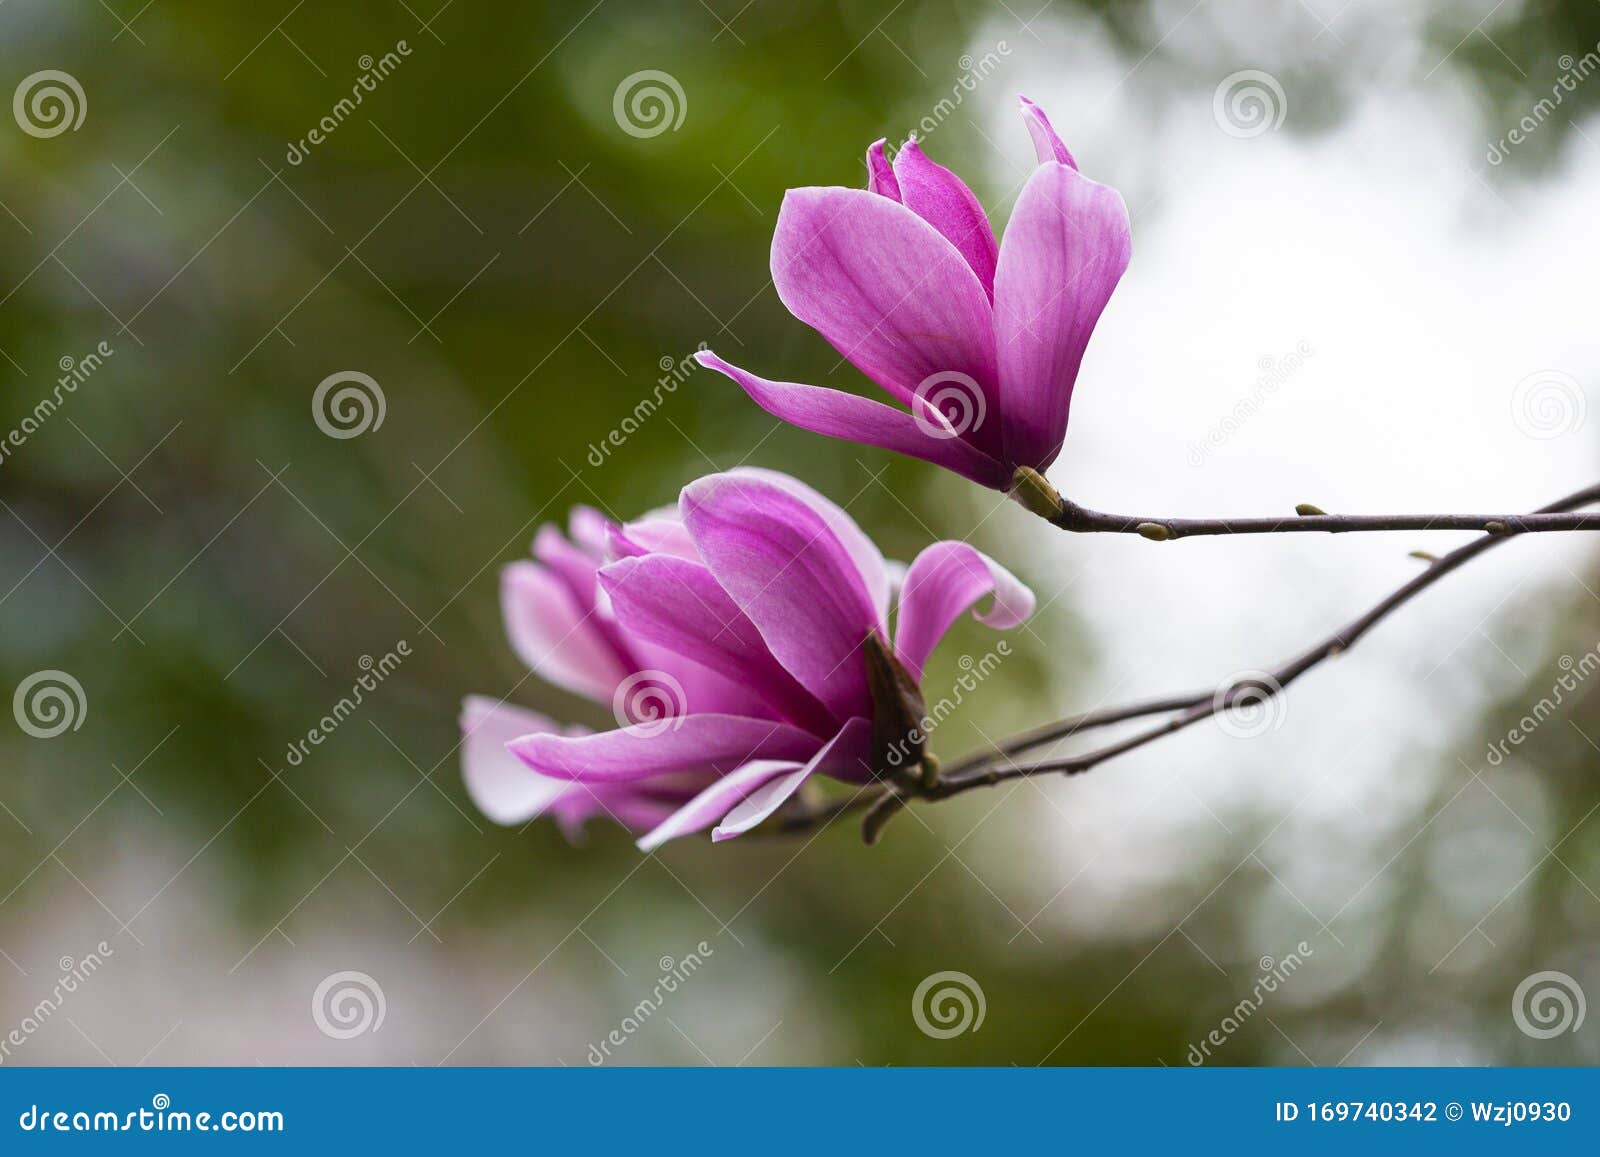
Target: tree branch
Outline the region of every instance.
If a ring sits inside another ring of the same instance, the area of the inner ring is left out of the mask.
[[[1545,509],[1533,513],[1362,515],[1331,515],[1308,503],[1297,506],[1294,516],[1235,518],[1182,518],[1113,514],[1092,510],[1061,496],[1038,472],[1025,467],[1017,470],[1011,496],[1031,511],[1064,530],[1077,533],[1114,533],[1137,534],[1156,541],[1205,536],[1286,533],[1350,533],[1388,531],[1477,531],[1503,537],[1517,534],[1600,530],[1600,513],[1578,513]]]
[[[940,801],[973,789],[1023,777],[1051,773],[1078,774],[1227,710],[1242,702],[1263,703],[1280,694],[1296,679],[1328,659],[1349,649],[1386,617],[1456,569],[1506,540],[1507,534],[1489,534],[1434,560],[1429,567],[1329,636],[1263,674],[1221,687],[1081,714],[1025,732],[954,764],[937,782],[907,797],[903,788],[890,788],[874,799],[864,821],[863,835],[869,844],[876,839],[884,824],[913,798]],[[1161,723],[1115,742],[1072,757],[1020,764],[1013,757],[1085,730],[1160,714],[1170,716]],[[1539,510],[1529,518],[1544,519],[1600,502],[1600,484],[1578,491]]]

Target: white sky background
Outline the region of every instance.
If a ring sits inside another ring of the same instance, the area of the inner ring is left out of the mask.
[[[1204,516],[1289,514],[1302,501],[1336,512],[1529,510],[1595,479],[1600,411],[1577,424],[1574,392],[1557,386],[1559,437],[1531,438],[1512,416],[1518,381],[1547,369],[1571,376],[1590,403],[1600,376],[1591,270],[1600,247],[1594,192],[1600,171],[1600,127],[1571,135],[1555,172],[1519,181],[1485,163],[1487,138],[1466,86],[1407,14],[1356,4],[1323,36],[1306,8],[1269,4],[1182,4],[1154,19],[1164,55],[1216,72],[1210,83],[1175,93],[1131,68],[1098,33],[1039,19],[1034,37],[998,20],[970,49],[977,58],[1005,39],[1011,55],[975,96],[973,119],[994,145],[984,192],[1012,188],[1033,162],[1012,98],[1020,90],[1043,104],[1087,175],[1122,189],[1134,216],[1134,259],[1089,348],[1054,483],[1084,505],[1124,513]],[[1593,548],[1574,537],[1515,542],[1439,585],[1348,654],[1293,687],[1278,730],[1244,741],[1209,726],[1049,791],[1061,815],[1035,801],[1031,853],[1059,855],[1056,871],[1018,874],[1059,934],[1161,936],[1206,893],[1172,887],[1193,872],[1196,844],[1279,823],[1258,858],[1283,884],[1272,901],[1358,941],[1360,912],[1385,898],[1384,865],[1422,825],[1439,776],[1465,780],[1458,754],[1500,795],[1475,782],[1450,808],[1472,814],[1469,836],[1426,852],[1444,916],[1417,931],[1416,960],[1431,969],[1576,820],[1547,815],[1534,768],[1488,770],[1472,729],[1484,707],[1509,690],[1557,679],[1543,630],[1577,594]],[[1101,661],[1062,712],[1213,684],[1242,669],[1273,666],[1359,613],[1418,570],[1409,549],[1446,550],[1466,537],[1436,534],[1149,542],[1133,537],[1074,538],[997,516],[982,531],[1021,563],[1045,600],[1068,585],[1036,630],[1067,629],[1067,603],[1092,632]],[[1285,125],[1248,140],[1229,137],[1212,118],[1214,85],[1233,70],[1253,67],[1285,78]],[[1327,67],[1347,89],[1348,115],[1326,133],[1298,134],[1294,73]],[[1281,359],[1304,341],[1314,352],[1198,467],[1190,450],[1256,391],[1261,359]],[[1472,1052],[1464,1043],[1395,1041],[1392,1060]],[[1553,60],[1521,62],[1534,92],[1561,72]],[[1490,947],[1474,936],[1445,965],[1470,969]],[[995,869],[1014,855],[1001,841],[983,846]],[[1350,943],[1343,972],[1358,974],[1359,945]],[[1241,958],[1274,948],[1263,943],[1241,946]]]

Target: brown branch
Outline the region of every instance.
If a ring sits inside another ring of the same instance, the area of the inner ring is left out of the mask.
[[[1025,732],[953,765],[936,783],[917,792],[914,797],[936,802],[972,789],[1023,777],[1050,773],[1077,774],[1188,727],[1243,702],[1262,703],[1282,693],[1296,679],[1328,659],[1350,648],[1390,614],[1467,562],[1506,540],[1505,534],[1489,534],[1438,558],[1429,567],[1328,637],[1262,675],[1217,688],[1082,714]],[[1076,756],[1024,764],[1015,763],[1014,756],[1085,730],[1158,714],[1171,716],[1154,727]],[[869,843],[876,839],[884,824],[910,801],[903,789],[895,788],[875,799],[864,821],[863,834]],[[1562,514],[1600,501],[1600,484],[1583,489],[1540,509],[1534,517]]]
[[[1157,541],[1206,536],[1285,533],[1352,533],[1394,531],[1476,531],[1498,536],[1530,533],[1600,531],[1600,513],[1541,510],[1531,513],[1360,515],[1329,514],[1307,503],[1297,507],[1294,516],[1233,518],[1185,518],[1112,514],[1093,510],[1063,497],[1037,472],[1025,467],[1017,470],[1010,495],[1031,511],[1064,530],[1077,533],[1133,533]]]

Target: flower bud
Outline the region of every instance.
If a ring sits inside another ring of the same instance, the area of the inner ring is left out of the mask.
[[[863,646],[869,688],[873,704],[872,732],[873,768],[879,776],[897,779],[918,778],[924,757],[926,737],[921,728],[926,711],[924,699],[915,681],[877,633],[868,634]]]

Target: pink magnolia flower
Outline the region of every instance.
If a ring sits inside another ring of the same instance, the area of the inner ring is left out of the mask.
[[[1130,222],[1120,193],[1085,178],[1039,107],[1023,97],[1020,105],[1040,163],[1020,193],[1000,245],[975,195],[954,173],[928,159],[911,138],[888,164],[881,139],[867,151],[868,188],[813,187],[790,190],[785,196],[772,245],[771,272],[778,294],[789,311],[822,334],[847,359],[908,409],[904,410],[833,389],[761,378],[704,351],[698,362],[730,377],[767,411],[802,428],[922,458],[991,488],[1008,490],[1019,467],[1047,469],[1061,450],[1075,380],[1089,337],[1131,256]]]
[[[678,508],[620,526],[587,509],[573,514],[570,540],[548,526],[534,539],[535,560],[513,563],[503,572],[502,599],[508,635],[519,655],[541,677],[614,709],[620,727],[604,733],[562,728],[534,713],[480,696],[467,699],[462,716],[464,778],[473,800],[493,820],[511,825],[550,813],[570,832],[600,814],[643,834],[641,849],[715,825],[714,840],[743,833],[768,817],[815,774],[858,785],[873,781],[893,705],[884,703],[884,667],[913,689],[933,648],[957,617],[991,594],[992,606],[974,617],[995,628],[1013,628],[1033,611],[1033,594],[1001,566],[963,542],[939,542],[918,555],[901,580],[891,648],[889,622],[894,571],[843,509],[787,475],[741,468],[700,479],[683,490]]]

